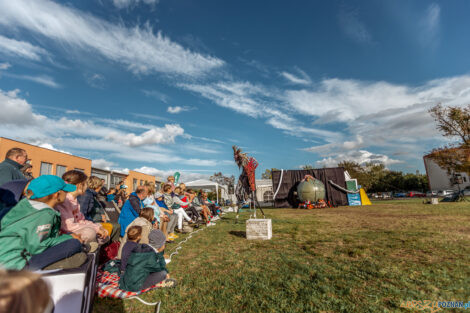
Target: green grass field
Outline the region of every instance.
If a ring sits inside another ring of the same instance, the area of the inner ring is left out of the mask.
[[[269,241],[246,241],[245,236],[245,222],[250,213],[243,213],[238,221],[234,213],[229,213],[215,226],[195,234],[168,266],[171,276],[179,281],[177,288],[152,291],[140,296],[147,301],[162,301],[161,312],[408,312],[412,310],[399,307],[402,302],[408,300],[470,300],[470,202],[423,205],[422,200],[376,201],[372,206],[358,207],[345,207],[318,210],[266,209],[267,217],[273,220],[273,239]],[[135,300],[95,299],[94,312],[153,312],[154,308],[146,306]],[[172,252],[174,244],[167,246],[166,253]],[[432,312],[427,309],[420,312]]]

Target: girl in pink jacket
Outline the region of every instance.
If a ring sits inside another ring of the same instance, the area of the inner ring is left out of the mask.
[[[80,171],[76,170],[70,170],[63,174],[62,179],[66,182],[77,186],[76,191],[67,193],[65,201],[54,208],[59,211],[61,216],[61,231],[64,233],[72,233],[80,235],[84,243],[88,243],[94,241],[98,241],[99,244],[106,243],[109,239],[109,233],[99,224],[86,220],[80,209],[80,204],[78,203],[77,196],[81,195],[87,190],[87,175]]]

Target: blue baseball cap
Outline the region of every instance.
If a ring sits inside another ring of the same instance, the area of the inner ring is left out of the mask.
[[[72,192],[76,190],[76,186],[71,184],[66,184],[61,178],[54,175],[44,175],[32,180],[28,186],[27,190],[32,190],[33,194],[30,199],[36,199],[48,196],[57,192],[61,190],[68,192]]]

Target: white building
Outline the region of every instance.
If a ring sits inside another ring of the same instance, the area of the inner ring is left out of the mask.
[[[270,179],[259,179],[261,180],[256,180],[256,195],[257,199],[260,203],[263,202],[272,202],[273,200],[273,187],[272,180]]]
[[[447,190],[453,190],[464,189],[470,186],[470,178],[467,173],[458,173],[461,177],[461,185],[453,184],[453,180],[446,170],[442,168],[427,155],[423,157],[425,167],[429,183],[430,190],[434,191]]]

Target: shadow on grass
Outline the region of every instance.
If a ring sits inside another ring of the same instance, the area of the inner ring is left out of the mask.
[[[243,238],[246,238],[246,231],[230,231],[229,234],[231,234],[231,235]]]
[[[124,303],[122,299],[103,298],[99,298],[99,297],[95,295],[95,299],[93,307],[93,313],[105,313],[109,312],[118,313],[126,313],[127,311],[124,307]]]

